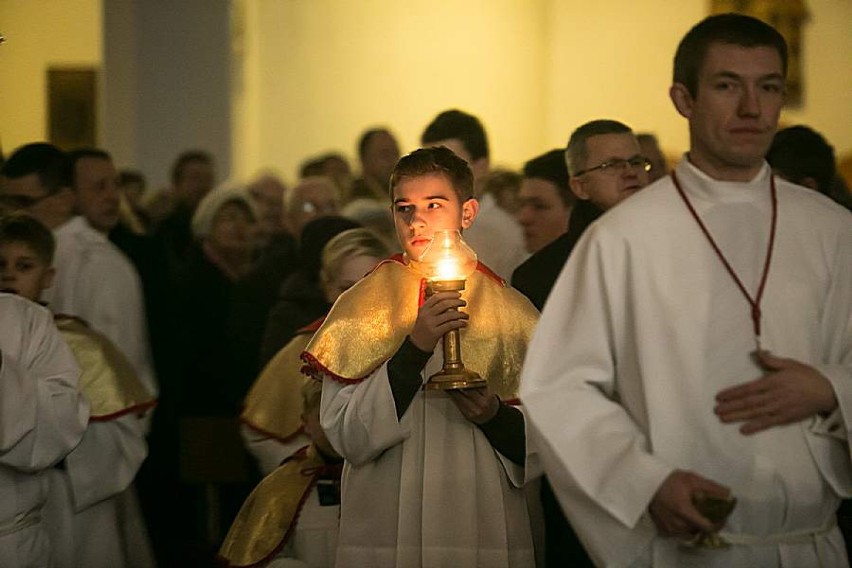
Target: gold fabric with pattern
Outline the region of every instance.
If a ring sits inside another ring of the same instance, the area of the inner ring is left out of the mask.
[[[394,354],[412,329],[417,315],[423,280],[420,274],[409,266],[393,260],[388,260],[379,265],[373,272],[340,296],[323,325],[310,342],[303,357],[308,364],[309,372],[317,376],[324,373],[344,382],[360,382]],[[478,373],[487,380],[492,391],[506,401],[516,399],[519,379],[525,353],[538,318],[538,310],[522,295],[480,269],[468,278],[462,297],[468,303],[464,309],[470,316],[467,327],[460,330],[462,358],[467,368]]]
[[[58,329],[71,350],[82,371],[79,383],[81,391],[90,403],[90,420],[106,420],[132,412],[140,414],[157,403],[155,399],[142,384],[128,359],[104,336],[87,326],[83,321],[73,317],[58,315],[54,318]]]
[[[317,472],[325,463],[311,444],[304,454],[293,457],[264,478],[246,499],[225,538],[218,555],[227,560],[230,566],[252,566],[268,560],[282,546],[294,527],[305,499],[313,484]]]
[[[301,389],[307,379],[300,371],[302,365],[300,356],[313,335],[308,332],[296,336],[272,358],[252,386],[246,398],[241,420],[254,429],[274,437],[282,441],[286,441],[302,431],[302,421],[303,401]]]

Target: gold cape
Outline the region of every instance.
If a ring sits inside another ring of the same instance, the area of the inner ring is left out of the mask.
[[[138,378],[129,361],[106,337],[92,329],[83,321],[72,316],[56,315],[54,319],[61,335],[70,348],[82,372],[79,383],[81,391],[90,403],[90,421],[108,421],[129,413],[143,414],[156,404],[156,399],[149,394]]]
[[[307,379],[300,371],[301,365],[300,356],[321,322],[315,324],[304,328],[284,347],[268,363],[252,386],[245,400],[244,409],[240,418],[243,423],[257,431],[285,442],[303,431],[301,414],[303,409],[301,389]]]
[[[278,552],[292,535],[298,520],[299,514],[316,480],[322,472],[332,468],[339,477],[340,465],[327,466],[313,446],[305,447],[263,479],[247,498],[230,528],[219,551],[219,556],[231,567],[253,566],[267,561]]]
[[[325,321],[310,342],[302,358],[306,364],[302,371],[316,378],[326,375],[344,383],[357,383],[367,378],[396,352],[413,327],[425,288],[425,279],[398,256],[380,263],[376,269],[339,297]],[[478,373],[487,380],[492,391],[505,401],[516,401],[520,374],[527,346],[538,319],[538,311],[523,295],[510,287],[480,262],[476,270],[468,279],[461,297],[468,302],[465,310],[470,316],[467,327],[461,329],[461,352],[465,367]]]

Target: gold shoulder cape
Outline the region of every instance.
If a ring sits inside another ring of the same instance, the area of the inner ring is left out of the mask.
[[[252,386],[245,400],[244,408],[240,418],[243,423],[257,431],[285,442],[303,431],[302,418],[302,398],[301,389],[307,379],[301,372],[300,356],[321,322],[318,321],[302,330],[284,347],[268,363]]]
[[[339,297],[322,326],[315,334],[302,357],[306,364],[302,371],[317,379],[324,375],[345,383],[357,383],[367,378],[397,351],[405,338],[412,330],[425,289],[425,279],[414,269],[396,257],[382,263],[371,273]],[[480,263],[476,270],[468,279],[461,297],[468,302],[465,310],[470,315],[468,326],[461,330],[462,354],[465,366],[487,379],[491,390],[507,402],[517,399],[518,384],[526,348],[538,319],[538,312],[527,299]]]
[[[340,465],[327,467],[312,445],[301,450],[263,479],[247,498],[230,528],[219,551],[219,557],[231,567],[241,567],[254,566],[267,561],[283,547],[292,535],[297,523],[299,514],[316,480],[322,472],[332,467],[340,471]]]
[[[80,389],[90,403],[90,421],[108,421],[130,413],[143,414],[149,409],[156,405],[156,400],[147,391],[138,378],[129,361],[106,337],[91,328],[83,321],[72,316],[56,315],[55,322],[60,333],[70,348],[81,369]]]

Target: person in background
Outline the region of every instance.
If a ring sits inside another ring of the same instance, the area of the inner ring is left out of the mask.
[[[48,473],[62,461],[79,443],[85,432],[89,416],[88,404],[78,389],[79,368],[72,353],[57,331],[52,315],[46,308],[14,294],[0,291],[0,405],[0,524],[4,529],[0,534],[0,565],[12,567],[23,566],[52,566],[53,550],[42,515],[49,488]]]
[[[490,169],[490,150],[485,130],[478,118],[462,111],[453,109],[442,112],[429,123],[421,135],[421,145],[426,146],[446,146],[469,164],[474,176],[475,197],[479,202],[479,215],[477,224],[467,231],[466,239],[477,252],[481,261],[501,277],[506,278],[527,256],[524,246],[524,238],[520,227],[513,217],[501,209],[492,195],[484,194],[482,187]]]
[[[517,216],[520,205],[518,196],[522,181],[522,176],[514,171],[502,168],[495,168],[488,173],[483,183],[483,194],[488,194],[492,195],[498,206],[506,212],[513,216]]]
[[[321,322],[321,318],[298,330],[294,338],[273,357],[260,374],[247,395],[241,416],[241,433],[248,449],[258,461],[261,472],[266,475],[279,465],[307,442],[298,418],[302,413],[298,391],[306,379],[301,373],[300,355]],[[323,247],[319,283],[328,305],[332,305],[340,295],[389,255],[389,250],[382,240],[367,228],[346,229],[334,237]]]
[[[774,137],[766,158],[776,174],[791,182],[810,188],[829,197],[847,208],[852,210],[852,198],[848,191],[838,191],[836,159],[833,148],[820,133],[804,125],[796,125],[778,131]]]
[[[106,337],[91,329],[81,320],[70,316],[56,315],[55,320],[63,339],[69,346],[82,370],[79,388],[90,404],[90,419],[82,440],[64,459],[64,467],[49,471],[50,489],[43,516],[54,551],[53,565],[59,568],[85,566],[106,568],[130,566],[154,565],[138,506],[128,507],[123,493],[128,490],[147,452],[143,416],[156,402],[138,378],[130,362]],[[52,233],[33,217],[21,214],[0,217],[0,278],[4,290],[36,302],[44,289],[51,285],[55,272],[51,265],[55,244]]]
[[[525,163],[523,170],[523,177],[518,198],[519,206],[517,218],[524,232],[525,243],[527,252],[535,253],[555,240],[567,230],[573,207],[576,199],[569,186],[569,177],[562,149],[554,149]]]
[[[396,139],[387,128],[373,128],[364,132],[361,136],[358,143],[358,155],[361,167],[361,176],[353,182],[351,191],[346,200],[346,202],[361,198],[367,198],[375,200],[383,204],[387,203],[387,189],[391,173],[400,156],[399,146]]]
[[[648,160],[651,166],[648,172],[649,184],[669,174],[669,170],[666,159],[660,148],[656,135],[649,133],[637,133],[636,138],[639,144],[642,155]]]
[[[299,403],[291,405],[305,434],[306,443],[263,479],[247,498],[220,548],[219,561],[228,567],[299,568],[332,568],[335,563],[339,524],[342,459],[329,442],[320,426],[319,417],[322,384],[316,381],[298,380],[300,387],[292,393]]]

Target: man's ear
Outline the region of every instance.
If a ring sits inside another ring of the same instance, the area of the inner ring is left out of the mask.
[[[672,84],[669,91],[670,97],[675,107],[679,114],[688,119],[691,117],[694,104],[694,99],[685,85],[676,82]]]
[[[462,220],[461,225],[462,229],[466,229],[470,227],[478,214],[479,208],[479,203],[477,199],[471,198],[462,203]]]
[[[583,200],[589,200],[590,198],[584,187],[583,180],[578,177],[571,177],[569,180],[569,186],[571,190],[578,199]]]

